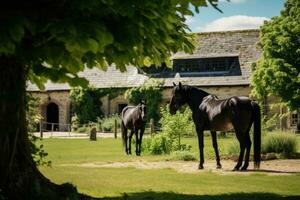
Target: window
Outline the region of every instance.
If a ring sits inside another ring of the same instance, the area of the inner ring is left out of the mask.
[[[166,65],[162,65],[161,67],[153,67],[155,66],[141,68],[144,72],[154,77],[173,77],[177,73],[179,73],[181,77],[198,77],[221,76],[234,76],[241,75],[241,72],[239,60],[237,56],[227,57],[203,58],[179,59],[173,59],[173,67],[171,68],[166,67]]]
[[[295,111],[291,113],[291,126],[296,126],[300,120],[299,118],[299,114]]]
[[[215,58],[206,58],[184,59],[175,59],[173,62],[173,69],[177,72],[181,74],[179,75],[183,77],[188,76],[204,77],[213,76],[228,76],[241,75],[240,65],[239,62],[238,57],[219,57]]]

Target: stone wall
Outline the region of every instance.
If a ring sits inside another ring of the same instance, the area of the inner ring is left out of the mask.
[[[40,108],[40,113],[43,117],[43,121],[47,121],[46,113],[47,105],[50,103],[54,103],[58,106],[59,112],[59,130],[64,131],[64,130],[68,130],[68,128],[66,124],[70,123],[70,104],[69,91],[51,91],[47,92],[31,92],[31,93],[34,97],[38,97],[40,100],[40,105],[39,110]]]

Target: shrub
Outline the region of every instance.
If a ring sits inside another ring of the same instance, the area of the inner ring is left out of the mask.
[[[192,152],[188,150],[183,150],[179,151],[176,151],[172,152],[172,159],[175,160],[191,161],[192,161],[196,160],[196,156],[195,153]]]
[[[88,87],[84,88],[80,87],[75,87],[71,89],[70,95],[71,101],[72,115],[76,114],[79,122],[79,124],[85,124],[91,122],[91,121],[96,122],[98,117],[102,117],[103,115],[101,108],[102,103],[101,98],[107,95],[109,99],[112,99],[124,92],[124,89],[116,88],[98,88]]]
[[[103,132],[113,132],[114,130],[115,124],[115,120],[117,120],[117,125],[119,129],[120,125],[120,121],[121,121],[119,116],[117,115],[112,115],[114,116],[102,118],[100,121],[101,125],[101,128]]]
[[[286,158],[290,157],[294,154],[296,153],[297,147],[297,140],[296,136],[288,133],[276,132],[278,133],[270,133],[265,136],[262,141],[262,153],[278,153],[282,155],[282,156]]]
[[[101,107],[102,103],[100,98],[102,97],[101,92],[97,89],[90,87],[85,88],[79,87],[74,87],[76,88],[72,88],[70,92],[70,96],[72,104],[72,112],[77,115],[77,119],[80,124],[84,124],[89,122],[90,121],[94,121],[98,118],[97,117],[102,115]]]
[[[161,116],[160,123],[162,128],[162,132],[166,134],[171,138],[173,146],[173,150],[180,150],[181,148],[181,140],[182,136],[188,136],[195,135],[195,131],[194,124],[192,121],[191,116],[191,112],[189,108],[187,107],[181,112],[178,111],[175,115],[171,115],[169,112],[169,108],[167,106],[161,108],[161,112],[162,118]]]
[[[266,116],[263,116],[261,123],[261,126],[262,132],[267,132],[274,131],[276,129],[277,125],[277,123],[280,119],[280,115],[279,114],[275,114],[270,117]]]
[[[81,133],[88,133],[89,131],[89,127],[87,125],[83,125],[85,126],[79,127],[77,128],[76,132]]]
[[[168,154],[171,152],[172,142],[170,138],[165,134],[156,134],[152,139],[151,137],[150,142],[146,143],[146,148],[148,148],[148,152],[151,154],[156,155],[164,154]]]

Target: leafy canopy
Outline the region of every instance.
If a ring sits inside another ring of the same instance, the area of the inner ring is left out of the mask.
[[[281,15],[273,18],[262,26],[260,32],[260,40],[258,46],[262,48],[263,52],[262,56],[254,66],[254,71],[252,79],[253,90],[253,94],[258,97],[263,97],[269,95],[279,96],[283,102],[287,104],[292,109],[300,109],[300,22],[300,0],[287,0],[284,9],[281,13]]]
[[[0,56],[13,57],[22,62],[24,66],[28,67],[29,79],[41,88],[46,80],[50,79],[55,82],[68,82],[72,85],[87,84],[86,80],[78,77],[77,73],[86,67],[91,68],[95,66],[102,69],[114,64],[122,71],[126,69],[126,65],[143,66],[158,65],[162,62],[169,63],[169,57],[174,52],[180,51],[191,52],[193,48],[192,35],[187,32],[188,28],[185,22],[186,16],[193,15],[192,8],[199,12],[199,6],[207,6],[207,0],[155,0],[149,1],[127,0],[62,0],[32,0],[26,1],[12,0],[1,5],[0,10],[1,15],[0,22]],[[219,0],[208,0],[215,7]]]

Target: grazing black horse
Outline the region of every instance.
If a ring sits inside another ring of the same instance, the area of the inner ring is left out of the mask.
[[[125,145],[125,150],[127,154],[131,154],[131,140],[134,133],[135,135],[136,151],[136,155],[140,157],[141,151],[141,146],[143,134],[145,129],[146,121],[146,107],[145,102],[141,102],[136,106],[127,106],[122,110],[122,114],[121,115],[122,121],[121,125],[123,142]],[[128,129],[132,130],[131,131],[128,137]]]
[[[241,166],[242,166],[241,170],[246,170],[249,164],[249,160],[251,143],[249,132],[253,123],[254,125],[254,167],[258,170],[260,163],[261,135],[260,119],[261,120],[259,104],[247,97],[238,97],[236,96],[225,99],[219,99],[215,96],[204,91],[187,85],[183,85],[179,82],[178,86],[174,83],[170,106],[170,113],[175,114],[178,109],[186,102],[192,111],[192,117],[197,130],[200,154],[200,158],[199,169],[203,169],[204,159],[203,150],[204,146],[203,139],[203,130],[210,130],[212,135],[213,145],[216,155],[217,167],[221,167],[216,136],[216,131],[225,131],[234,129],[240,145],[240,151],[239,158],[234,170],[239,170]],[[246,153],[244,165],[242,165],[245,150],[246,148]]]

